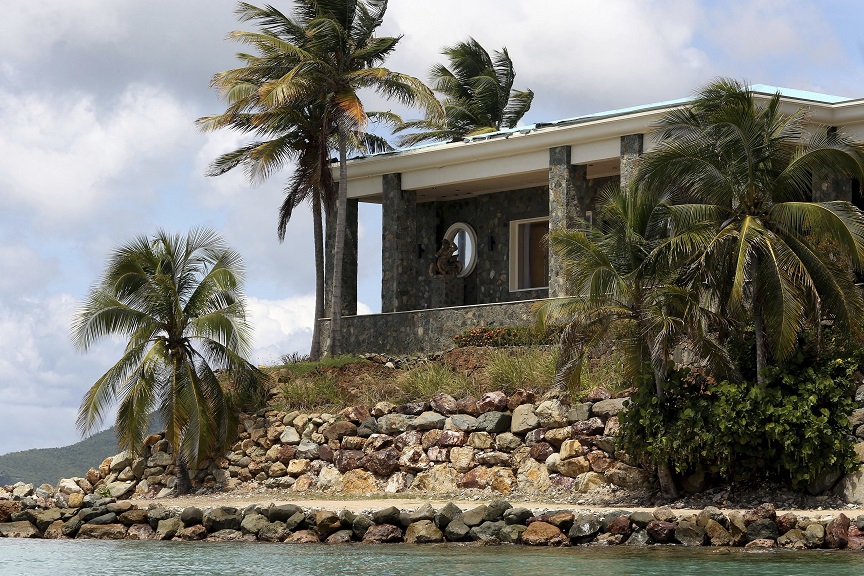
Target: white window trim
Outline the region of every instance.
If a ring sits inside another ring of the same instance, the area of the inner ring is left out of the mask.
[[[514,254],[518,254],[517,230],[519,225],[540,222],[549,222],[549,216],[516,220],[509,221],[509,252],[508,256],[509,264],[509,277],[508,279],[510,292],[523,292],[537,290],[548,289],[548,275],[547,278],[547,285],[529,288],[518,288],[518,258],[513,258]]]
[[[458,222],[451,225],[447,230],[443,238],[453,242],[456,236],[459,231],[465,231],[472,245],[472,252],[462,271],[458,275],[459,278],[465,277],[471,274],[474,270],[476,266],[478,257],[478,247],[476,233],[472,226],[464,222]]]

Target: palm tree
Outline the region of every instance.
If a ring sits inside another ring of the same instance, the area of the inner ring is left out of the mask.
[[[671,355],[677,346],[687,342],[713,368],[724,371],[729,363],[727,355],[711,336],[707,328],[709,320],[717,320],[701,303],[698,293],[677,283],[675,266],[670,266],[667,256],[669,225],[667,210],[674,198],[668,193],[654,194],[634,186],[625,189],[613,184],[600,191],[596,208],[597,218],[594,227],[583,221],[577,229],[552,230],[548,236],[549,246],[562,256],[569,297],[545,301],[538,310],[539,321],[544,324],[563,323],[557,381],[573,390],[578,388],[585,357],[593,346],[608,339],[613,332],[625,355],[625,377],[637,382],[650,365],[656,396],[661,404],[665,399],[664,385],[672,368]],[[673,499],[677,493],[669,466],[660,464],[658,474],[663,495]]]
[[[779,92],[760,105],[750,90],[734,80],[720,79],[701,89],[690,106],[670,112],[658,122],[658,145],[641,160],[639,175],[642,185],[656,191],[672,189],[690,200],[670,208],[670,216],[678,232],[672,243],[679,255],[690,254],[689,275],[691,286],[698,284],[714,289],[722,315],[752,318],[755,325],[757,374],[760,382],[770,352],[778,362],[788,357],[808,319],[817,324],[826,315],[854,338],[860,338],[864,300],[852,277],[851,267],[860,270],[864,257],[864,215],[847,201],[809,202],[813,175],[823,173],[861,178],[864,155],[860,146],[837,130],[818,130],[808,137],[806,110],[784,115]]]
[[[450,68],[440,63],[433,66],[430,72],[432,88],[443,96],[444,119],[437,116],[403,123],[395,131],[418,130],[402,137],[399,142],[401,146],[411,146],[424,142],[450,140],[513,128],[530,108],[534,95],[531,90],[514,90],[515,71],[506,47],[490,55],[473,37],[446,48],[441,53],[449,58]]]
[[[195,466],[218,451],[225,451],[236,435],[239,410],[244,403],[261,400],[266,376],[244,358],[249,354],[251,329],[246,320],[242,288],[242,264],[237,253],[226,246],[220,237],[211,231],[199,229],[182,236],[159,231],[151,237],[141,236],[115,249],[99,282],[90,290],[72,322],[72,336],[75,347],[85,351],[105,336],[129,337],[122,357],[86,392],[76,421],[82,433],[89,433],[103,422],[106,411],[118,401],[116,425],[120,446],[133,452],[139,451],[153,411],[158,412],[173,450],[181,492],[189,486],[187,465]]]
[[[324,117],[321,126],[335,131],[338,143],[340,172],[336,209],[335,253],[331,296],[330,354],[338,354],[341,334],[341,297],[342,261],[344,257],[345,215],[347,204],[347,154],[352,134],[364,133],[369,120],[359,93],[368,88],[389,99],[393,98],[405,105],[421,104],[431,117],[443,113],[431,90],[415,78],[380,66],[402,37],[376,37],[375,30],[381,25],[387,5],[387,0],[296,0],[294,18],[281,18],[273,24],[288,38],[279,44],[279,49],[294,60],[292,67],[279,77],[265,83],[259,90],[261,101],[268,107],[300,106],[315,102],[322,104]],[[235,33],[239,40],[255,44],[263,40],[261,35],[254,33]],[[242,3],[240,7],[254,13],[258,8]]]

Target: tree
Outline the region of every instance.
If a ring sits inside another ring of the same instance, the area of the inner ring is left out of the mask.
[[[304,43],[306,34],[293,21],[271,6],[261,8],[241,3],[237,11],[240,20],[258,22],[259,32],[235,31],[228,37],[255,46],[257,54],[237,54],[245,66],[216,74],[211,82],[229,106],[222,114],[200,118],[197,123],[205,132],[228,127],[240,132],[253,134],[259,139],[218,157],[212,164],[207,175],[218,176],[242,164],[251,183],[260,183],[291,162],[294,170],[285,187],[285,198],[279,211],[277,231],[280,242],[284,240],[286,228],[295,208],[304,202],[310,202],[313,215],[313,237],[316,277],[316,303],[310,357],[316,361],[320,356],[320,327],[318,319],[324,316],[324,248],[322,212],[335,209],[336,194],[330,162],[335,127],[323,125],[329,120],[323,102],[311,102],[301,106],[269,106],[261,100],[262,87],[292,70],[297,62],[297,53],[284,47]],[[384,139],[372,134],[352,134],[350,148],[372,153],[392,149]],[[372,117],[388,119],[383,113],[369,113]]]
[[[534,95],[531,90],[514,90],[515,71],[506,47],[490,55],[473,37],[446,48],[441,53],[449,58],[450,68],[440,63],[433,66],[430,72],[432,88],[443,96],[444,118],[437,116],[402,123],[395,131],[418,130],[402,137],[399,143],[403,146],[410,146],[429,141],[447,141],[459,138],[484,134],[514,127],[530,108]]]
[[[584,358],[591,348],[614,334],[625,355],[626,376],[635,381],[650,368],[657,398],[661,403],[665,400],[664,385],[672,365],[672,350],[686,342],[715,368],[722,369],[729,363],[726,354],[711,336],[707,328],[711,313],[702,306],[698,293],[676,283],[676,268],[670,265],[666,254],[669,226],[667,210],[673,199],[668,193],[654,194],[635,186],[624,188],[614,185],[602,189],[596,208],[596,227],[583,221],[578,228],[553,230],[548,235],[549,247],[561,256],[569,297],[545,301],[538,310],[541,323],[564,323],[559,360],[558,382],[578,388]],[[658,471],[662,492],[668,497],[675,497],[677,493],[668,465],[660,464]]]
[[[261,100],[267,107],[300,106],[315,102],[322,104],[324,117],[321,126],[334,129],[338,144],[340,169],[336,211],[335,255],[331,295],[330,354],[338,354],[341,335],[341,287],[348,185],[347,178],[347,155],[351,134],[361,134],[365,132],[369,119],[359,94],[367,89],[406,105],[421,104],[431,117],[443,113],[431,90],[415,78],[385,68],[381,65],[402,37],[378,37],[373,34],[383,21],[387,0],[296,0],[294,17],[277,23],[294,42],[280,42],[280,50],[293,56],[293,66],[280,77],[265,83],[259,90]],[[258,41],[256,34],[244,33],[239,37],[253,43]]]
[[[750,90],[734,80],[720,79],[702,88],[691,105],[669,112],[659,121],[657,146],[641,159],[639,177],[642,185],[656,191],[673,189],[687,200],[669,208],[677,233],[671,244],[678,255],[689,255],[688,284],[712,287],[720,313],[737,318],[752,318],[755,326],[757,374],[761,383],[769,352],[777,362],[788,357],[808,319],[816,324],[827,316],[854,338],[860,338],[864,301],[849,268],[861,269],[864,255],[864,215],[847,201],[810,202],[814,174],[862,178],[862,148],[838,130],[817,129],[808,136],[806,109],[784,115],[779,92],[760,105]]]
[[[90,291],[73,319],[72,336],[76,348],[86,351],[99,339],[110,336],[129,338],[122,357],[87,391],[80,406],[77,423],[83,434],[102,424],[107,410],[119,401],[115,425],[121,447],[138,453],[153,411],[158,411],[173,450],[181,491],[189,488],[187,465],[196,466],[204,459],[227,448],[235,437],[240,408],[246,403],[262,400],[266,376],[244,358],[250,353],[251,328],[246,321],[242,285],[242,264],[238,254],[226,246],[220,237],[210,230],[196,229],[182,236],[159,231],[151,237],[140,236],[116,249],[99,281]]]

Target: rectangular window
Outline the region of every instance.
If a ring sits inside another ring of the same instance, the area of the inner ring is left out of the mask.
[[[548,287],[549,267],[548,250],[544,239],[549,229],[548,217],[535,219],[512,221],[510,225],[510,291],[544,288]]]

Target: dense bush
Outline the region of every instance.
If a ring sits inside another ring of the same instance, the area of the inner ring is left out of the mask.
[[[470,329],[453,337],[457,347],[480,346],[494,347],[515,346],[530,346],[556,344],[560,339],[563,326],[557,325],[551,325],[543,329],[526,326],[503,326],[497,327],[489,326]]]
[[[669,378],[666,402],[661,404],[653,393],[653,385],[640,386],[629,411],[622,415],[622,444],[624,449],[638,458],[644,458],[653,464],[667,462],[679,473],[700,470],[711,476],[725,480],[744,480],[761,477],[791,482],[793,486],[802,487],[828,473],[849,471],[855,467],[854,453],[848,427],[848,416],[854,406],[851,392],[854,388],[853,378],[864,355],[859,353],[844,357],[815,361],[800,354],[781,368],[769,368],[764,386],[749,382],[737,383],[726,381],[718,382],[695,371],[681,370]]]

